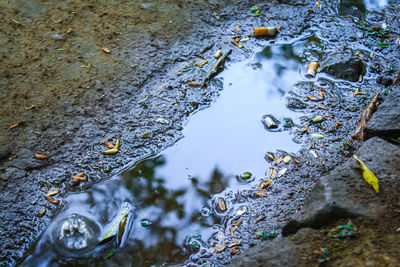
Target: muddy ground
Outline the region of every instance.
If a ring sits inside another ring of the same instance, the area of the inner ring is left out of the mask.
[[[243,224],[234,237],[242,240],[241,252],[260,241],[254,233],[259,231],[280,233],[282,227],[300,208],[318,178],[326,174],[348,158],[362,144],[358,140],[347,144],[359,120],[362,109],[366,107],[376,92],[381,92],[380,102],[384,102],[399,85],[392,86],[399,64],[399,44],[395,42],[399,35],[399,7],[393,5],[380,12],[373,12],[348,16],[338,1],[319,1],[321,9],[313,1],[280,0],[263,3],[230,1],[159,1],[155,2],[107,1],[48,1],[0,1],[1,85],[0,171],[1,185],[0,259],[6,267],[21,263],[27,251],[63,205],[62,196],[71,191],[81,190],[93,183],[108,179],[140,159],[158,153],[181,138],[181,130],[190,114],[209,105],[217,96],[222,83],[213,82],[205,89],[188,86],[189,81],[202,82],[202,73],[180,72],[194,60],[200,62],[202,57],[211,60],[217,48],[232,49],[231,62],[237,62],[249,57],[254,50],[272,43],[313,36],[321,41],[317,48],[309,47],[309,54],[304,60],[304,70],[310,60],[325,60],[345,50],[358,51],[367,68],[362,83],[328,78],[328,82],[308,83],[306,79],[291,90],[292,96],[303,100],[301,104],[290,106],[305,113],[304,126],[309,128],[310,133],[318,130],[325,133],[326,139],[316,140],[293,129],[293,136],[305,146],[298,156],[301,166],[290,163],[284,179],[277,179],[268,191],[274,198],[256,198],[251,191],[243,192],[239,198],[255,207],[252,213],[243,216]],[[243,50],[231,44],[234,29],[239,23],[242,35],[251,34],[254,26],[282,26],[282,31],[275,39],[258,39],[251,37]],[[327,93],[323,105],[328,109],[325,123],[311,125],[308,121],[320,112],[316,103],[304,99],[321,85]],[[218,260],[218,266],[231,262],[231,249],[218,253],[194,254],[189,261],[195,264],[206,264]],[[41,189],[61,188],[60,202],[57,206],[45,200]],[[113,155],[103,155],[103,140],[121,140],[120,152]],[[78,187],[71,185],[71,175],[87,171],[89,181]],[[371,34],[385,22],[389,32],[381,38]],[[261,17],[249,16],[249,8],[256,4],[262,9]],[[159,116],[169,121],[167,125],[155,123]],[[356,88],[368,94],[352,96]],[[311,144],[319,158],[307,151]],[[253,223],[266,213],[269,219]],[[34,158],[35,153],[46,155],[45,159]],[[38,216],[44,206],[47,213],[43,216]],[[336,121],[345,124],[336,129]],[[227,223],[226,235],[230,236]],[[237,219],[232,217],[227,222]]]

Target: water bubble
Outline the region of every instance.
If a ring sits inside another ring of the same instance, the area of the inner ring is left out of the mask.
[[[84,216],[80,215],[74,213],[63,219],[58,223],[53,233],[53,237],[59,245],[66,249],[74,251],[78,251],[93,248],[97,243],[97,239],[99,232],[99,227],[93,222]]]

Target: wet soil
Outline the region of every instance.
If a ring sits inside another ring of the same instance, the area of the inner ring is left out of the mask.
[[[95,183],[106,180],[141,159],[158,153],[182,137],[182,130],[188,116],[197,110],[209,106],[218,95],[223,85],[217,78],[207,89],[188,86],[189,81],[202,82],[205,74],[198,70],[181,72],[204,58],[211,60],[217,48],[232,49],[231,63],[243,61],[251,56],[252,52],[277,42],[288,42],[296,38],[312,37],[315,47],[308,47],[303,61],[303,75],[309,61],[323,58],[343,46],[360,51],[360,55],[367,63],[367,73],[362,83],[350,83],[322,75],[310,80],[305,79],[287,93],[304,101],[302,126],[307,127],[310,133],[323,133],[327,138],[315,141],[306,134],[293,132],[293,137],[307,148],[311,145],[318,158],[307,149],[295,154],[302,166],[290,162],[285,178],[276,179],[268,192],[273,198],[254,197],[255,188],[239,191],[238,196],[223,195],[252,207],[250,212],[237,219],[234,211],[227,216],[219,234],[208,245],[231,241],[229,227],[233,221],[242,220],[244,224],[234,233],[234,238],[243,240],[242,251],[257,243],[257,231],[278,233],[287,219],[301,207],[302,202],[317,178],[331,170],[359,146],[359,142],[346,143],[358,122],[360,112],[369,102],[376,91],[382,92],[382,102],[393,87],[388,89],[376,83],[378,76],[394,79],[395,71],[391,71],[390,66],[398,66],[398,47],[395,42],[398,34],[395,30],[385,40],[388,46],[380,44],[361,23],[366,21],[371,25],[380,25],[384,22],[392,29],[399,29],[398,7],[385,8],[382,12],[374,11],[360,17],[345,15],[338,17],[339,1],[321,2],[321,10],[312,1],[274,1],[260,5],[263,14],[259,17],[248,16],[250,4],[238,2],[168,1],[156,2],[102,1],[84,2],[80,1],[48,2],[0,1],[1,78],[1,142],[0,159],[1,189],[0,258],[7,266],[21,263],[28,250],[67,201],[63,198],[69,192],[88,190]],[[246,50],[237,48],[230,43],[239,23],[241,31],[250,35],[254,26],[270,25],[283,27],[282,32],[274,39],[252,39],[245,44]],[[204,264],[217,260],[221,265],[229,262],[232,249],[216,254],[208,247],[200,253],[194,254],[188,261],[193,264]],[[324,106],[330,110],[324,115],[315,103],[303,99],[309,94],[316,94],[318,86],[324,88],[326,95]],[[117,137],[121,140],[120,151],[114,155],[103,155],[104,146],[102,142],[109,139],[114,142]],[[50,190],[61,187],[62,193],[55,198],[61,201],[59,205],[48,203],[40,189]],[[71,184],[71,175],[87,171],[89,182],[77,187]],[[323,114],[327,119],[322,124],[312,124],[309,120]],[[358,87],[367,94],[354,97],[351,93]],[[160,116],[170,122],[166,125],[155,122]],[[48,155],[46,159],[35,159],[34,153]],[[267,212],[271,219],[255,222]],[[40,218],[39,212],[46,207],[46,214]],[[336,122],[342,122],[343,126],[336,129]],[[279,171],[284,167],[271,165]]]

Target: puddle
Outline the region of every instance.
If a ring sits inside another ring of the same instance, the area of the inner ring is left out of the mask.
[[[273,114],[277,119],[291,118],[296,124],[299,114],[287,109],[283,97],[292,84],[302,79],[301,75],[303,50],[308,40],[304,40],[291,44],[271,45],[256,53],[249,61],[231,64],[217,77],[223,79],[224,86],[219,98],[208,108],[193,115],[183,131],[185,137],[173,146],[167,149],[159,155],[139,162],[134,167],[111,180],[95,185],[83,192],[71,193],[66,197],[66,205],[49,228],[43,235],[32,254],[25,262],[24,266],[57,266],[67,262],[82,263],[89,265],[99,264],[125,266],[148,266],[181,263],[185,261],[191,253],[208,250],[208,242],[224,225],[224,215],[236,209],[234,197],[236,191],[248,188],[265,176],[268,163],[264,158],[266,152],[279,150],[295,153],[301,146],[293,142],[290,130],[266,131],[260,119],[267,114]],[[126,239],[119,250],[105,262],[93,259],[94,255],[60,253],[56,243],[56,238],[51,233],[62,219],[75,213],[85,216],[103,235],[125,202],[133,203],[134,208],[129,220],[131,225],[125,233]],[[225,196],[228,209],[225,213],[215,209],[218,196]],[[245,172],[251,172],[255,181],[245,184],[235,178]]]
[[[378,10],[385,6],[389,4],[388,0],[341,0],[339,8],[339,14],[342,15],[349,15],[358,17],[362,17],[365,15],[366,11]]]

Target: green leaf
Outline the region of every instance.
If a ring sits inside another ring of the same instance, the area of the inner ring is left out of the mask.
[[[99,242],[99,245],[103,244],[108,242],[116,237],[119,239],[118,233],[121,227],[121,222],[123,222],[123,230],[125,230],[126,222],[128,216],[131,211],[132,207],[130,203],[125,202],[123,208],[119,213],[112,223],[110,228],[109,229],[102,237]],[[122,233],[121,238],[122,240],[122,237],[123,233]]]

